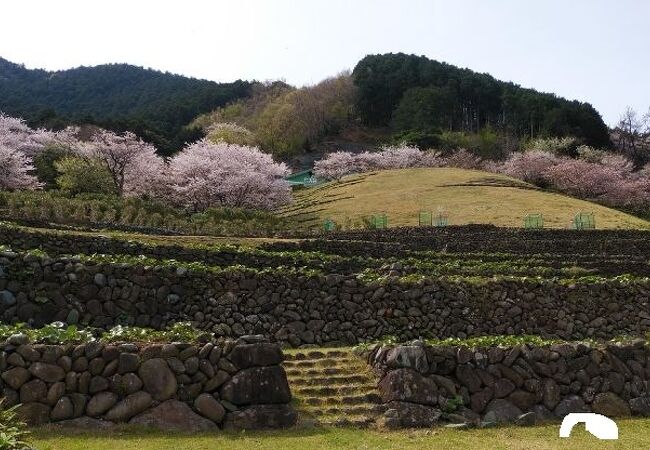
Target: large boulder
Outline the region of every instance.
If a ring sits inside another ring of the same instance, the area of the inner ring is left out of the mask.
[[[198,413],[216,423],[221,423],[223,420],[226,412],[224,407],[212,395],[205,393],[199,395],[194,402],[194,407]]]
[[[50,407],[44,404],[36,402],[32,402],[28,403],[24,403],[19,406],[17,410],[18,416],[26,423],[31,426],[44,424],[50,421]]]
[[[17,390],[25,383],[29,380],[31,376],[30,372],[26,369],[22,367],[15,367],[2,373],[2,378],[9,386],[15,390]]]
[[[74,406],[72,402],[69,397],[63,397],[58,400],[51,413],[51,417],[52,421],[58,421],[65,420],[73,418],[74,414]]]
[[[221,398],[237,405],[289,403],[291,399],[291,395],[285,371],[281,366],[270,366],[268,367],[253,367],[239,371],[228,381],[223,386],[220,392]]]
[[[297,415],[294,409],[289,405],[255,405],[242,409],[227,413],[224,425],[224,429],[234,430],[249,429],[282,428],[286,428],[294,425],[297,419]]]
[[[575,395],[570,395],[559,402],[554,410],[554,414],[559,418],[563,418],[570,413],[575,413],[590,412],[582,397]]]
[[[470,393],[477,392],[481,389],[482,382],[476,370],[472,367],[468,365],[459,365],[456,369],[456,377],[462,386],[467,387]]]
[[[233,364],[241,369],[248,368],[254,366],[269,366],[281,364],[283,357],[280,347],[276,344],[270,343],[255,343],[253,344],[241,344],[234,347],[228,356],[228,358]]]
[[[604,392],[596,395],[591,405],[592,411],[596,413],[604,415],[608,417],[614,417],[627,416],[631,414],[630,406],[616,394],[611,392]]]
[[[516,419],[522,415],[522,411],[510,402],[504,399],[494,399],[487,405],[486,412],[484,416],[484,422],[503,423],[508,423],[515,422]]]
[[[142,391],[130,395],[125,398],[112,407],[105,416],[106,419],[115,422],[124,422],[146,410],[153,402],[152,396],[149,393]]]
[[[554,410],[554,409],[560,401],[561,397],[561,392],[559,387],[557,383],[552,379],[548,378],[544,380],[543,389],[543,404],[546,408],[550,410]]]
[[[424,376],[412,369],[397,369],[388,372],[378,384],[378,388],[383,402],[385,403],[393,401],[403,401],[420,404],[429,405],[436,405],[438,390],[434,381],[430,378]]]
[[[186,403],[175,400],[167,400],[154,408],[132,418],[128,423],[147,426],[164,430],[173,430],[193,432],[206,431],[213,431],[217,429],[216,425],[211,421],[195,413]]]
[[[408,346],[400,346],[389,349],[386,355],[386,364],[390,369],[408,368],[413,369],[422,374],[426,374],[429,369],[429,365],[426,352],[423,346],[413,345]]]
[[[523,411],[531,411],[537,400],[536,395],[532,393],[526,391],[520,390],[516,390],[507,397],[509,401]]]
[[[30,365],[29,371],[36,377],[46,382],[51,383],[57,382],[63,380],[65,377],[65,372],[62,368],[57,365],[39,362],[36,362]]]
[[[384,422],[391,427],[408,428],[428,428],[437,424],[442,414],[439,409],[428,406],[406,402],[392,401],[386,405],[388,409],[385,412],[384,417],[391,419]]]
[[[84,416],[73,419],[65,420],[56,423],[55,426],[59,427],[77,429],[86,429],[91,430],[104,429],[108,429],[112,428],[116,426],[113,422],[108,421]]]
[[[145,390],[150,393],[154,400],[163,401],[172,397],[176,392],[178,386],[175,374],[172,371],[165,360],[161,358],[153,358],[142,363],[138,371],[139,377],[143,382]]]
[[[639,397],[631,399],[629,403],[630,405],[631,411],[635,414],[643,416],[650,416],[650,396],[642,396],[644,397]]]
[[[47,403],[47,387],[46,383],[41,380],[37,379],[33,379],[26,383],[21,386],[20,391],[20,403],[40,402]]]
[[[102,392],[93,396],[88,403],[86,409],[86,414],[91,417],[97,417],[102,415],[117,403],[118,399],[117,393],[109,392]]]

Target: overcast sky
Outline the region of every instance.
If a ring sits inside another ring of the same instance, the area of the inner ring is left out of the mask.
[[[645,113],[650,105],[650,1],[640,0],[392,0],[103,0],[7,0],[0,2],[0,56],[31,68],[61,69],[113,62],[124,62],[216,81],[283,79],[294,85],[310,84],[349,68],[366,54],[393,52],[414,53],[493,75],[498,78],[570,98],[591,102],[601,113],[608,124],[614,124],[627,105]]]

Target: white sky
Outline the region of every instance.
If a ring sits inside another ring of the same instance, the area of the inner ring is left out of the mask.
[[[650,1],[640,0],[398,0],[203,0],[102,0],[6,0],[0,2],[0,56],[31,68],[62,69],[83,65],[122,62],[218,81],[231,81],[235,79],[283,79],[294,85],[310,84],[354,66],[365,54],[391,52],[414,53],[493,75],[498,78],[570,98],[592,102],[609,124],[614,123],[628,104],[643,113],[650,107]]]

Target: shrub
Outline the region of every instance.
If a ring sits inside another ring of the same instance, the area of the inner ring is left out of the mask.
[[[56,180],[57,185],[62,193],[73,196],[80,194],[116,194],[116,189],[108,169],[104,166],[100,160],[94,158],[74,156],[66,156],[55,162],[54,165],[58,173]]]
[[[56,191],[21,191],[19,192],[0,192],[0,209],[5,218],[21,221],[49,222],[64,225],[99,228],[103,228],[159,234],[189,234],[235,236],[267,236],[284,231],[294,229],[299,225],[295,222],[267,211],[225,207],[213,207],[202,211],[200,216],[195,216],[191,213],[159,201],[139,198],[120,198],[114,195],[92,194],[81,194],[74,197],[67,197]]]
[[[61,146],[52,145],[47,147],[33,158],[33,161],[37,177],[40,181],[44,183],[46,189],[54,189],[58,187],[57,180],[59,173],[56,167],[56,163],[67,157],[71,157],[75,154],[69,149]]]
[[[578,142],[576,138],[572,137],[547,137],[545,138],[539,138],[528,141],[524,146],[524,150],[529,151],[535,150],[552,153],[558,155],[574,155]]]
[[[0,450],[28,450],[31,448],[26,441],[29,435],[25,423],[20,420],[17,414],[18,405],[8,408],[4,407],[5,400],[1,398],[0,403]]]
[[[255,137],[251,131],[234,123],[216,123],[208,127],[207,132],[207,138],[210,142],[217,143],[224,142],[228,144],[232,144],[252,146],[256,145],[256,141]]]
[[[475,169],[479,170],[483,168],[484,164],[482,159],[466,149],[460,149],[445,158],[444,159],[444,166],[449,167],[454,167],[464,169]]]

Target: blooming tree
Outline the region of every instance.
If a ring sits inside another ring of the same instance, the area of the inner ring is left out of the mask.
[[[284,163],[275,163],[270,155],[262,152],[257,148],[224,143],[213,143],[205,139],[189,145],[170,160],[168,181],[172,199],[175,203],[194,211],[202,210],[214,206],[246,207],[264,209],[272,209],[290,202],[292,198],[290,185],[282,178],[290,173]]]
[[[56,139],[56,133],[41,129],[35,130],[31,128],[21,119],[8,116],[0,113],[0,145],[4,145],[7,148],[19,151],[28,157],[32,157],[41,150],[49,143]]]
[[[464,169],[481,169],[484,167],[484,163],[482,159],[471,152],[465,149],[458,149],[453,153],[445,158],[443,165],[447,167],[452,167]]]
[[[531,151],[513,153],[503,164],[502,166],[497,168],[498,171],[512,177],[520,179],[527,182],[539,185],[545,184],[545,176],[547,171],[552,167],[559,163],[560,158],[551,152],[540,150],[529,150]]]
[[[353,173],[359,173],[376,170],[386,170],[419,167],[438,167],[444,164],[439,152],[431,151],[422,151],[415,147],[404,145],[384,147],[380,152],[364,152],[357,154],[346,152],[336,152],[328,154],[325,158],[315,163],[314,168],[315,174],[319,177],[327,179],[339,179],[345,175]]]
[[[358,171],[359,167],[356,156],[351,153],[339,151],[339,152],[330,153],[324,158],[314,163],[314,172],[317,177],[328,179],[340,179],[344,176]]]
[[[10,148],[3,143],[0,143],[0,189],[8,190],[31,189],[39,189],[41,186],[36,177],[30,174],[34,168],[26,155],[20,151]]]
[[[161,183],[165,168],[164,161],[157,154],[154,146],[143,141],[134,134],[130,132],[119,134],[103,130],[93,136],[90,142],[81,146],[80,151],[82,155],[100,160],[110,173],[116,191],[119,195],[136,196],[155,192]]]

